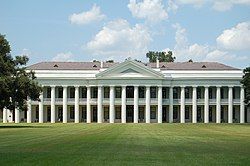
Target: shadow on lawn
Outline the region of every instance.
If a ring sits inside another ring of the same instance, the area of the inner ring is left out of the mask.
[[[6,126],[0,126],[0,129],[5,129],[18,128],[47,128],[50,126],[33,126],[23,125],[19,125],[15,126],[17,125],[9,126],[10,125]]]

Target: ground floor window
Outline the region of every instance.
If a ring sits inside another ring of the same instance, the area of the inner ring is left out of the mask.
[[[189,119],[189,107],[186,107],[185,110],[185,119]]]
[[[174,106],[173,109],[173,119],[177,119],[178,117],[178,110],[176,106]]]
[[[151,107],[150,116],[151,119],[156,119],[156,108],[155,107]]]
[[[74,113],[74,107],[70,107],[70,119],[74,119],[74,115],[75,111]]]
[[[121,111],[119,110],[120,111],[116,110],[115,113],[115,119],[121,119]]]

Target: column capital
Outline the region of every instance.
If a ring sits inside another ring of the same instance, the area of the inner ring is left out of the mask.
[[[197,88],[199,86],[197,85],[193,85],[192,88]]]
[[[211,86],[208,85],[204,85],[205,88],[209,88]]]
[[[55,85],[50,85],[51,88],[55,88],[57,86]]]
[[[79,88],[81,86],[78,85],[74,85],[75,88]]]
[[[216,85],[217,88],[221,88],[223,86],[220,85]]]
[[[132,85],[135,87],[139,87],[139,85]]]
[[[160,88],[164,87],[161,85],[156,86],[159,88]]]
[[[228,88],[233,88],[234,86],[233,85],[229,85]]]
[[[115,87],[115,85],[109,85],[109,87]]]
[[[69,86],[66,85],[62,85],[63,88],[67,88]]]
[[[184,85],[179,86],[182,88],[183,88],[187,87]]]
[[[122,89],[123,88],[125,87],[126,89],[127,85],[121,85]]]
[[[150,85],[145,85],[146,88],[150,88],[152,86]]]
[[[103,87],[103,85],[97,85],[97,87]]]

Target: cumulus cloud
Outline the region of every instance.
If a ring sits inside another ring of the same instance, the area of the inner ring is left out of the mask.
[[[116,59],[131,57],[137,57],[142,55],[144,56],[148,49],[147,48],[151,41],[151,36],[147,29],[144,26],[137,24],[135,26],[131,26],[127,21],[128,20],[121,19],[117,19],[119,20],[112,21],[108,23],[96,34],[92,40],[87,43],[84,47],[93,55],[107,56]]]
[[[218,46],[230,50],[239,50],[250,49],[250,22],[244,22],[240,23],[234,27],[233,28],[224,30],[222,34],[216,39]]]
[[[64,62],[68,61],[67,62],[71,61],[75,61],[73,59],[73,54],[71,52],[68,52],[64,53],[58,53],[53,59],[52,57],[52,61],[66,61]]]
[[[208,53],[205,59],[203,60],[206,61],[218,61],[222,62],[235,61],[243,61],[248,59],[248,57],[246,56],[238,56],[234,54],[230,54],[229,52],[216,49]]]
[[[201,45],[196,43],[194,44],[189,44],[187,37],[186,30],[186,29],[181,27],[180,24],[174,24],[173,27],[174,28],[176,29],[175,38],[176,43],[174,48],[173,51],[174,55],[178,58],[176,59],[180,61],[185,61],[189,59],[191,59],[199,61],[204,58],[209,51],[209,47],[205,45]],[[166,50],[168,50],[167,48]]]
[[[88,24],[95,21],[99,21],[103,20],[106,16],[105,15],[101,13],[100,7],[95,4],[94,4],[91,10],[85,12],[85,11],[81,13],[75,13],[69,16],[69,19],[72,24],[76,24],[81,25]]]
[[[138,2],[135,0],[130,0],[129,4],[127,5],[132,14],[135,18],[145,19],[150,22],[158,22],[164,20],[166,20],[168,17],[167,11],[162,3],[162,0],[145,0]]]
[[[225,11],[230,10],[233,6],[238,5],[250,5],[250,0],[175,0],[175,4],[177,7],[177,9],[179,5],[191,5],[195,7],[195,8],[199,8],[205,5],[205,4],[210,5],[214,10],[221,11]],[[173,0],[168,0],[171,1]]]
[[[168,6],[167,11],[169,12],[173,11],[175,14],[176,12],[177,11],[179,7],[178,6],[173,0],[169,0],[168,2]]]

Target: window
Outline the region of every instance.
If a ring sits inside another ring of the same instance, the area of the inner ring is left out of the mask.
[[[177,119],[178,117],[178,110],[176,106],[174,106],[173,109],[173,119]]]
[[[156,108],[155,107],[151,107],[150,116],[151,119],[156,119]]]
[[[126,97],[129,98],[134,98],[134,87],[132,86],[127,86],[126,89]]]
[[[98,90],[97,87],[92,87],[91,90],[91,98],[97,98],[98,94]]]
[[[75,89],[71,87],[70,90],[70,98],[74,98],[75,96]]]
[[[224,97],[224,88],[221,88],[221,99],[224,99],[225,95]]]
[[[63,88],[62,87],[58,87],[58,98],[63,98]]]
[[[197,99],[201,99],[201,88],[197,88]]]
[[[75,111],[74,113],[74,107],[70,107],[70,119],[74,119],[74,115]]]
[[[224,108],[225,107],[221,106],[221,119],[224,120]]]
[[[86,119],[86,107],[82,107],[82,119]]]
[[[191,98],[189,97],[190,95],[190,88],[185,88],[185,98],[187,99]]]
[[[39,119],[39,108],[40,107],[36,106],[36,119]]]
[[[178,89],[177,88],[173,88],[173,97],[174,99],[178,99]]]
[[[189,119],[189,107],[186,107],[185,110],[185,119]]]
[[[115,119],[121,119],[121,110],[120,109],[116,109],[115,112]]]
[[[212,88],[209,88],[209,99],[212,99],[213,97],[212,92]]]
[[[47,98],[51,98],[51,88],[49,86],[47,89]]]
[[[233,107],[233,119],[236,119],[236,114],[235,107]]]
[[[109,87],[104,87],[104,98],[109,98],[109,94],[110,90]]]
[[[87,88],[85,87],[83,87],[81,93],[82,91],[82,98],[87,98]]]
[[[156,87],[151,87],[150,90],[150,97],[152,98],[156,98]]]
[[[236,97],[235,92],[236,94],[236,89],[234,87],[233,89],[233,99],[237,98]]]
[[[115,87],[115,98],[121,98],[121,87]]]
[[[139,98],[145,98],[145,87],[139,87]]]
[[[163,99],[166,99],[168,95],[167,94],[167,89],[168,88],[164,87],[162,89],[162,95]]]

